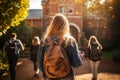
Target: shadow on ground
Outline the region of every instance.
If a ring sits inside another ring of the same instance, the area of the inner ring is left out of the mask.
[[[120,63],[112,62],[114,61],[110,60],[106,59],[108,60],[101,60],[98,70],[98,80],[120,80]],[[78,80],[91,80],[92,76],[91,71],[89,60],[86,58],[85,57],[83,61],[83,65],[82,65],[78,68],[73,70],[75,70],[75,76],[76,74],[75,79]]]
[[[98,77],[99,79],[97,80],[120,80],[120,63],[116,63],[111,60],[101,60],[100,65],[98,69],[99,75],[98,73]],[[42,76],[41,75],[41,73],[39,73],[39,77],[40,77],[39,79],[35,79],[34,76],[33,64],[32,64],[31,60],[30,60],[27,58],[23,58],[19,60],[17,64],[16,70],[17,72],[16,76],[16,80],[41,80]],[[75,69],[74,68],[75,76],[75,80],[91,80],[92,76],[91,71],[89,60],[86,58],[84,58],[83,61],[83,66],[82,64],[79,68]],[[2,79],[5,80],[10,80],[8,79]]]
[[[112,60],[109,59],[105,60],[106,59],[102,60],[101,61],[99,65],[98,72],[100,73],[104,72],[103,73],[107,72],[108,73],[116,74],[120,74],[120,63],[115,62]],[[86,58],[84,58],[83,63],[84,64],[79,67],[80,68],[74,69],[75,71],[76,76],[77,75],[88,74],[86,73],[91,73],[91,70],[89,60]]]

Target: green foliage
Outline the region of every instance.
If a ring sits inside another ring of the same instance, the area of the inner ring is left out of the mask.
[[[4,51],[3,53],[1,49],[0,52],[0,77],[4,72],[8,71],[8,64],[6,54]]]
[[[85,0],[84,3],[85,7],[84,5],[84,16],[88,18],[88,17],[91,18],[105,18],[108,14],[110,12],[107,12],[111,10],[111,5],[110,5],[112,2],[112,0],[111,1],[109,0],[104,0],[106,1],[100,0]]]
[[[120,50],[114,50],[114,51],[105,51],[105,52],[103,52],[103,59],[113,59],[114,58],[114,56],[118,56],[120,60]],[[118,56],[119,55],[119,56]]]
[[[0,36],[4,33],[5,34],[9,28],[17,26],[20,24],[20,21],[23,21],[26,17],[28,14],[29,0],[0,0]]]
[[[115,52],[103,52],[103,56],[102,54],[103,59],[112,59],[113,53]]]
[[[32,29],[29,27],[27,25],[25,21],[22,21],[18,27],[13,27],[7,31],[8,32],[4,35],[5,39],[9,39],[10,34],[13,32],[15,32],[17,34],[17,38],[21,40],[22,42],[23,43],[27,46],[29,46],[31,42],[32,34]],[[3,41],[3,40],[2,39],[2,41]]]
[[[120,36],[119,38],[120,33],[119,29],[120,31],[120,23],[119,25],[120,21],[120,4],[119,0],[114,0],[112,5],[113,7],[113,11],[112,9],[111,14],[108,15],[108,23],[111,34],[112,38],[112,43],[115,49],[116,48],[120,48],[120,41],[119,43],[120,39]]]
[[[4,44],[6,40],[8,40],[11,33],[14,32],[17,34],[17,38],[21,40],[22,42],[23,43],[24,43],[26,47],[32,46],[31,45],[31,41],[34,36],[39,36],[41,39],[41,28],[39,27],[31,27],[26,24],[26,21],[22,21],[18,27],[13,27],[9,29],[8,30],[6,34],[5,34],[1,37],[0,38],[0,49],[2,49]]]

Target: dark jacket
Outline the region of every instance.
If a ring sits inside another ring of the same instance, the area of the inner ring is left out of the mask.
[[[38,59],[37,58],[38,53],[39,45],[32,45],[31,48],[31,54],[30,59],[34,61]]]
[[[99,47],[97,43],[91,43],[89,48],[88,49],[88,58],[93,61],[97,61],[101,60],[102,54],[100,51],[100,49],[98,49],[99,51],[100,52],[96,54],[98,55],[94,55],[90,52],[93,50],[91,49],[97,49]],[[94,54],[97,52],[95,50]],[[96,57],[96,59],[93,58]]]
[[[64,77],[67,78],[74,77],[73,68],[75,68],[79,67],[82,63],[82,62],[78,54],[78,48],[76,42],[77,41],[73,41],[73,43],[72,44],[68,44],[65,48],[64,43],[64,41],[62,45],[66,52],[68,56],[70,64],[71,64],[71,69],[70,73],[66,76]],[[43,40],[41,40],[41,44],[40,49],[39,60],[41,61],[37,61],[41,63],[39,64],[38,62],[40,70],[43,72],[43,76],[46,77],[44,73],[43,64],[44,60],[43,62],[44,58],[44,54],[48,46],[49,45],[42,46],[43,42]],[[52,41],[55,37],[53,36],[51,37]],[[58,80],[57,78],[56,80]],[[46,41],[47,41],[47,40],[46,39]]]
[[[3,50],[7,52],[9,54],[10,53],[9,48],[10,44],[9,46],[9,42],[15,42],[17,47],[16,48],[16,52],[15,53],[19,55],[20,51],[23,50],[24,50],[24,48],[22,42],[18,39],[10,39],[10,40],[6,42]]]

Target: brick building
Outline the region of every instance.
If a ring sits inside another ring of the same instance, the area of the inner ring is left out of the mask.
[[[42,14],[42,10],[40,9],[29,9],[29,13],[26,20],[27,20],[28,25],[32,27],[41,27],[41,24],[42,20],[41,22]]]
[[[83,14],[83,7],[82,3],[76,3],[76,0],[42,0],[42,4],[41,2],[43,9],[43,16],[42,20],[43,22],[42,27],[43,25],[43,29],[44,31],[49,24],[52,17],[57,13],[61,13],[65,15],[68,19],[70,24],[70,30],[71,34],[75,37],[77,42],[79,43],[80,39],[79,41],[81,34],[81,33],[83,30],[83,16],[82,18]]]
[[[81,45],[81,40],[80,40],[84,33],[83,32],[83,31],[85,27],[85,25],[88,27],[90,27],[94,29],[95,35],[101,37],[101,38],[105,38],[106,36],[106,20],[104,19],[98,19],[100,20],[95,19],[91,19],[87,18],[88,19],[83,19],[83,7],[84,7],[82,3],[82,1],[85,1],[83,0],[43,0],[41,1],[42,9],[43,10],[31,10],[29,11],[29,15],[27,19],[28,22],[30,26],[37,26],[42,28],[43,33],[43,35],[52,18],[55,14],[60,13],[64,14],[68,19],[70,24],[69,23],[70,27],[70,31],[71,33],[75,38],[78,43],[78,45]],[[84,24],[84,28],[83,26]],[[77,2],[78,1],[80,2]],[[84,37],[85,39],[85,36]]]

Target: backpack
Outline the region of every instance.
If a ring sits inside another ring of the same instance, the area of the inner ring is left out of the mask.
[[[102,54],[100,50],[98,45],[91,45],[90,47],[90,51],[89,58],[92,60],[100,60],[102,56]]]
[[[70,73],[70,65],[68,57],[60,42],[55,41],[51,40],[50,36],[49,38],[47,38],[49,45],[49,46],[46,50],[44,56],[44,70],[47,78],[59,78],[64,77],[68,74]]]
[[[10,53],[12,55],[16,55],[17,53],[17,43],[16,42],[18,41],[14,40],[14,41],[9,40],[8,43],[8,47],[9,45],[8,49],[8,53]]]

